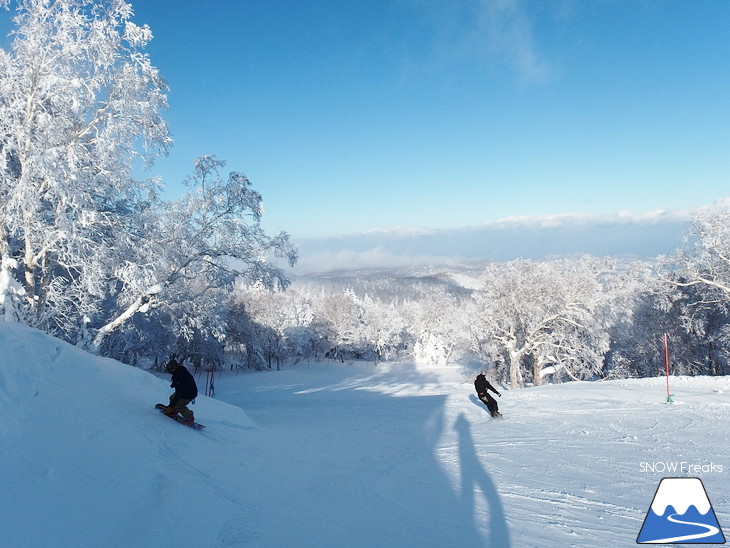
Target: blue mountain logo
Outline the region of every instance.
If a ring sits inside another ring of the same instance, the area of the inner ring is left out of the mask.
[[[637,544],[724,544],[726,541],[701,480],[697,478],[664,478],[660,482],[637,539]]]

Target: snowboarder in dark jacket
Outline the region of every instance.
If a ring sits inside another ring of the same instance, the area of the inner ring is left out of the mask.
[[[174,393],[170,396],[170,403],[165,409],[165,413],[172,418],[177,418],[179,413],[182,417],[182,423],[188,425],[193,424],[195,419],[193,411],[186,406],[197,397],[198,393],[197,385],[192,374],[173,357],[166,365],[166,371],[172,375],[172,382],[170,386],[175,389]]]
[[[498,410],[498,406],[497,402],[488,392],[489,389],[500,397],[501,395],[489,382],[483,373],[477,375],[474,383],[476,391],[480,400],[487,406],[492,417],[499,417],[502,415]]]

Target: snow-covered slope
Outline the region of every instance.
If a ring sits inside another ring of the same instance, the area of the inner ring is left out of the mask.
[[[219,488],[214,470],[220,463],[242,465],[243,455],[218,457],[247,443],[244,435],[255,425],[241,409],[207,398],[198,398],[195,412],[204,417],[214,435],[207,435],[177,425],[153,409],[154,404],[169,397],[169,383],[140,370],[106,359],[95,357],[46,335],[19,325],[0,324],[0,492],[0,546],[91,546],[210,546],[234,505]]]
[[[721,527],[730,528],[730,432],[730,378],[671,379],[676,404],[665,404],[664,378],[563,385],[504,392],[498,401],[505,418],[492,420],[473,393],[472,374],[458,367],[432,368],[403,364],[379,366],[313,365],[277,372],[223,376],[216,384],[220,401],[199,397],[193,410],[207,428],[199,433],[176,424],[151,409],[155,402],[164,401],[170,391],[165,379],[84,352],[22,326],[0,324],[0,545],[5,546],[157,547],[276,546],[418,547],[475,546],[547,548],[633,546],[662,476],[701,477]]]

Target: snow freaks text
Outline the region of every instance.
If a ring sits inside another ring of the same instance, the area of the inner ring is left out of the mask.
[[[680,474],[690,474],[694,475],[701,474],[706,474],[723,473],[725,469],[724,465],[711,462],[702,464],[679,461],[656,461],[652,462],[644,461],[640,463],[640,473]]]

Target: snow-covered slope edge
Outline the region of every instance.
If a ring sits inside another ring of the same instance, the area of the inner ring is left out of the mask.
[[[214,466],[215,452],[223,444],[233,449],[245,446],[243,434],[256,426],[240,408],[200,396],[193,408],[211,426],[215,425],[215,448],[209,441],[202,445],[196,438],[207,435],[174,424],[152,408],[157,401],[165,401],[171,390],[166,382],[148,373],[106,358],[99,358],[35,330],[17,324],[0,324],[0,487],[0,528],[3,546],[108,546],[195,545],[195,538],[210,539],[211,530],[220,530],[226,514],[220,485],[204,471]]]

